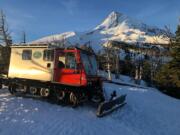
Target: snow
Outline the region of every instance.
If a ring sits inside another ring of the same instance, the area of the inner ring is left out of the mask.
[[[67,39],[71,42],[75,42],[74,43],[78,42],[78,39],[76,37],[76,33],[74,32],[65,32],[65,33],[53,35],[45,37],[42,38],[35,41],[31,42],[31,44],[40,43],[44,44],[45,43],[50,43],[59,42]]]
[[[85,104],[77,108],[72,108],[68,106],[62,106],[50,103],[36,99],[17,97],[15,97],[9,94],[6,88],[0,89],[0,135],[8,135],[12,134],[17,135],[47,135],[51,134],[56,135],[99,135],[101,134],[106,135],[120,135],[118,134],[128,135],[179,135],[180,131],[180,120],[178,117],[180,113],[180,101],[176,99],[172,98],[161,93],[155,89],[151,88],[144,88],[144,89],[135,87],[114,85],[114,84],[105,83],[104,87],[107,93],[111,93],[113,90],[117,90],[118,94],[127,94],[127,105],[120,109],[105,117],[101,118],[97,118],[95,114],[96,108],[89,104]],[[128,77],[122,77],[126,80],[128,80]]]
[[[112,78],[113,83],[114,82],[116,82],[126,85],[130,85],[131,86],[144,88],[143,87],[145,88],[147,85],[145,81],[143,80],[141,80],[140,85],[136,85],[135,81],[133,77],[131,77],[124,75],[119,75],[119,79],[115,79],[115,74],[111,74]],[[102,71],[103,70],[99,70],[98,75],[107,79],[108,79],[108,72]]]
[[[96,52],[97,51],[101,49],[103,44],[111,40],[124,42],[132,44],[133,43],[151,43],[166,44],[169,42],[168,41],[164,39],[162,33],[164,33],[164,30],[162,30],[156,27],[147,25],[143,23],[124,14],[123,14],[116,12],[112,12],[101,24],[90,30],[82,32],[73,32],[75,31],[65,33],[48,36],[31,42],[32,43],[46,43],[61,42],[65,40],[66,40],[66,44],[74,45],[78,44],[82,45],[83,44],[90,43],[90,44]]]

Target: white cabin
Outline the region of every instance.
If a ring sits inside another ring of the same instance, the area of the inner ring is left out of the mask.
[[[12,46],[11,49],[11,53],[9,69],[8,76],[10,78],[20,78],[36,80],[47,81],[51,81],[53,80],[54,58],[54,51],[53,49],[48,47],[49,46]]]

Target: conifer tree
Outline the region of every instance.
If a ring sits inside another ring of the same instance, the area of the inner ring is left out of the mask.
[[[175,39],[172,44],[173,44],[171,50],[171,54],[172,60],[168,63],[163,66],[162,67],[160,71],[156,74],[155,80],[157,85],[162,88],[170,91],[173,90],[174,90],[179,93],[180,93],[179,89],[180,91],[180,25],[178,25],[176,33],[176,35]]]
[[[3,11],[0,11],[0,44],[4,46],[0,48],[0,74],[7,74],[8,70],[9,63],[10,57],[10,47],[12,43],[12,42],[8,26],[7,24],[5,15]]]
[[[1,9],[0,14],[0,43],[2,43],[6,46],[10,46],[12,43],[12,42],[9,30],[6,20],[6,18],[4,13]]]
[[[179,24],[176,32],[176,36],[174,44],[173,42],[172,55],[173,59],[171,63],[172,66],[176,66],[177,67],[178,66],[179,68],[180,64],[180,26]]]

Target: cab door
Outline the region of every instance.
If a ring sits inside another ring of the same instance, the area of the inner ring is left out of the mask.
[[[59,79],[62,73],[61,73],[63,69],[65,66],[65,53],[61,50],[57,50],[55,51],[55,55],[54,70],[54,80],[53,78],[54,82],[59,82]]]
[[[62,84],[73,85],[77,86],[80,85],[81,81],[80,82],[81,78],[81,73],[77,68],[77,63],[76,54],[77,56],[76,52],[72,52],[72,51],[70,52],[59,52],[56,54],[55,71],[54,73],[55,77],[55,81]]]

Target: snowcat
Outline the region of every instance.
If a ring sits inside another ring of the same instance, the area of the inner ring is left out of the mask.
[[[122,95],[118,97],[115,91],[114,91],[109,99],[105,98],[105,92],[103,87],[103,83],[104,79],[98,75],[98,67],[95,54],[91,52],[75,47],[70,47],[64,48],[54,47],[47,45],[26,45],[18,46],[20,45],[15,45],[11,47],[11,53],[8,73],[7,77],[0,77],[0,86],[2,89],[2,85],[8,86],[9,92],[14,95],[19,95],[24,96],[31,95],[32,97],[37,96],[51,99],[59,103],[69,104],[73,106],[77,106],[86,101],[91,101],[99,106],[98,107],[96,114],[99,117],[103,116],[112,111],[124,105],[125,101],[126,95]]]

